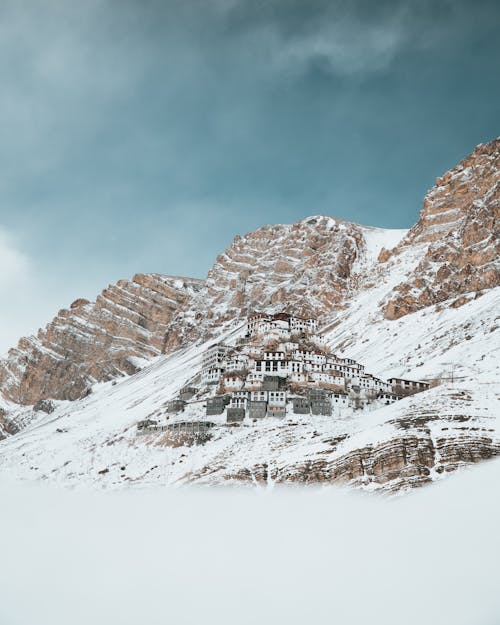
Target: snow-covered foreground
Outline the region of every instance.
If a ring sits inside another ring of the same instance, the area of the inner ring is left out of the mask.
[[[429,489],[420,489],[408,497],[389,500],[333,489],[309,489],[262,491],[257,490],[160,489],[105,492],[70,491],[36,484],[0,482],[2,507],[0,539],[0,624],[5,625],[84,625],[192,624],[319,623],[406,625],[420,624],[491,625],[500,621],[497,562],[500,545],[500,500],[496,495],[500,478],[500,461],[492,461],[460,473]]]

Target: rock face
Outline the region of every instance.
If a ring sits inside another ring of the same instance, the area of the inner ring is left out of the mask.
[[[484,145],[479,146],[456,167],[437,180],[435,186],[427,193],[419,220],[392,253],[397,256],[404,248],[428,245],[427,250],[416,270],[413,280],[399,284],[385,305],[385,317],[395,319],[425,307],[458,296],[500,285],[500,138]],[[378,259],[385,263],[392,254],[384,249]],[[464,300],[456,300],[455,305],[460,305]]]
[[[432,482],[436,474],[449,473],[468,465],[491,459],[500,455],[500,443],[487,435],[463,435],[457,438],[445,437],[438,440],[436,446],[427,432],[422,432],[418,435],[414,434],[361,448],[334,459],[316,459],[285,466],[270,466],[266,463],[243,468],[235,473],[213,476],[214,482],[234,481],[269,482],[291,484],[347,484],[351,486],[374,488],[388,492],[394,492],[422,486]],[[203,481],[210,477],[210,469],[206,468],[206,473],[194,477]]]
[[[0,407],[0,440],[12,435],[16,434],[18,432],[18,428],[16,425],[9,417],[7,410]]]
[[[268,453],[260,454],[260,461],[246,465],[238,459],[242,454],[235,453],[232,445],[199,471],[189,476],[188,481],[215,484],[224,484],[233,482],[272,483],[343,484],[388,492],[407,490],[428,484],[443,475],[464,467],[500,456],[500,441],[497,431],[493,428],[487,409],[478,409],[473,394],[448,388],[428,396],[415,397],[398,416],[385,424],[387,434],[380,437],[375,429],[368,438],[365,431],[358,440],[359,432],[340,432],[334,436],[321,433],[318,428],[308,432],[293,424],[276,431],[274,438],[266,436],[274,442],[253,440],[248,442],[247,447],[263,448]],[[306,458],[290,461],[282,460],[280,449],[285,448],[289,457],[305,455],[299,451],[309,437],[312,442],[310,447],[316,450]],[[446,413],[431,408],[444,400],[447,404]],[[374,441],[367,444],[367,438]]]
[[[351,270],[364,245],[363,228],[355,224],[323,216],[306,218],[291,225],[276,225],[263,227],[242,237],[237,236],[231,246],[216,261],[209,273],[204,288],[200,290],[186,308],[178,313],[172,324],[166,340],[166,350],[170,351],[181,345],[201,337],[208,338],[212,330],[225,322],[245,316],[249,311],[263,309],[280,311],[289,309],[302,314],[322,315],[343,305],[350,286]]]
[[[200,288],[200,281],[194,279],[176,278],[154,274],[138,274],[131,280],[122,280],[104,290],[93,303],[80,299],[75,301],[69,309],[61,310],[52,322],[36,336],[21,339],[17,347],[10,350],[6,359],[0,365],[0,387],[5,398],[20,404],[32,404],[48,398],[75,400],[85,395],[93,382],[109,380],[119,375],[135,373],[140,367],[140,359],[149,358],[160,354],[168,324],[179,307]]]
[[[326,326],[341,323],[344,311],[356,296],[382,284],[391,284],[377,302],[377,314],[392,320],[439,302],[448,301],[450,306],[458,307],[466,302],[470,295],[500,284],[500,235],[498,221],[500,209],[500,139],[476,148],[471,155],[442,177],[428,193],[418,222],[393,250],[383,249],[372,258],[373,248],[367,254],[370,229],[329,217],[311,217],[290,225],[266,226],[242,237],[237,236],[231,246],[217,258],[205,281],[156,275],[136,275],[131,281],[123,280],[105,289],[94,303],[78,298],[35,337],[23,338],[0,364],[0,388],[5,399],[29,405],[44,399],[77,399],[86,394],[93,383],[136,372],[145,359],[216,336],[224,326],[235,328],[251,310],[288,311],[319,316]],[[404,274],[398,273],[397,260],[413,254],[415,269]]]
[[[137,358],[148,358],[215,335],[225,322],[236,322],[253,309],[288,309],[307,314],[323,315],[329,311],[342,306],[350,287],[351,269],[364,246],[363,227],[327,217],[312,217],[290,225],[266,226],[243,237],[237,236],[226,252],[217,258],[205,281],[156,275],[136,275],[132,281],[122,280],[104,290],[94,303],[78,298],[68,309],[60,311],[56,318],[35,337],[23,338],[0,365],[0,387],[5,398],[23,404],[32,404],[42,399],[76,399],[82,397],[94,382],[109,380],[124,373],[131,374],[137,371]]]

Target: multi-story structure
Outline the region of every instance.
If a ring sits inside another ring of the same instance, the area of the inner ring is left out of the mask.
[[[226,359],[227,355],[230,350],[229,346],[219,343],[208,348],[204,353],[202,357],[202,371],[204,371],[215,368],[222,368],[223,364]]]
[[[245,409],[247,408],[249,392],[245,391],[236,391],[231,394],[229,403],[228,407],[233,408],[241,408]]]
[[[224,373],[221,378],[221,383],[225,389],[230,390],[237,390],[242,389],[245,383],[245,379],[233,373]]]
[[[293,413],[298,414],[309,414],[311,406],[310,405],[310,401],[308,397],[299,396],[292,398]]]
[[[328,351],[325,338],[317,334],[317,320],[284,313],[273,314],[257,313],[248,317],[246,338],[240,339],[234,348],[221,343],[213,345],[203,354],[201,380],[204,387],[221,382],[215,396],[207,399],[207,414],[222,414],[227,407],[233,421],[241,421],[242,410],[253,420],[267,415],[284,417],[288,400],[297,414],[327,415],[332,414],[342,415],[345,408],[362,408],[373,401],[391,403],[399,397],[428,388],[428,383],[392,378],[387,382],[365,372],[364,366],[353,359],[340,357]],[[193,389],[187,389],[183,396],[188,402]],[[292,391],[300,395],[307,389],[307,397],[287,395]],[[232,391],[230,397],[217,395],[226,391]]]
[[[286,409],[287,397],[286,391],[268,391],[268,405],[267,412],[268,416],[280,417],[284,417],[286,413]]]
[[[288,333],[288,335],[296,333],[314,334],[317,329],[317,323],[316,319],[296,316],[286,313],[278,313],[269,315],[262,313],[254,313],[247,319],[247,332],[248,336],[263,335],[276,331],[283,334]]]
[[[227,395],[220,395],[222,396],[217,396],[207,399],[206,410],[206,415],[219,415],[224,413],[224,411],[230,400],[230,397]]]
[[[402,396],[389,392],[380,392],[377,398],[385,404],[388,405],[402,399]]]
[[[310,378],[318,383],[323,383],[337,386],[344,387],[346,383],[345,377],[340,375],[334,371],[312,371],[310,374]]]
[[[391,386],[392,392],[397,395],[407,395],[426,390],[430,387],[429,383],[421,381],[414,381],[405,379],[395,378],[389,378],[388,382]]]
[[[268,392],[270,391],[261,390],[257,390],[259,391],[250,391],[250,400],[254,402],[254,401],[267,402],[268,396]]]
[[[288,377],[288,360],[273,360],[267,359],[265,360],[255,360],[255,372],[260,373],[270,374],[283,377]]]
[[[201,383],[205,385],[216,384],[219,382],[224,372],[224,368],[211,368],[206,370],[202,371],[201,376]]]
[[[198,390],[196,387],[188,386],[184,386],[179,392],[179,399],[186,402],[193,398],[196,394]]]

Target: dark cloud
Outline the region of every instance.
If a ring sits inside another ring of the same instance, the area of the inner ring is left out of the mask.
[[[308,214],[327,213],[355,221],[402,228],[415,222],[424,192],[436,177],[479,143],[498,135],[500,88],[498,78],[500,43],[496,33],[500,10],[497,2],[401,1],[386,2],[313,0],[139,0],[35,3],[6,0],[0,6],[0,168],[0,226],[16,234],[16,241],[35,263],[42,279],[71,284],[75,293],[89,296],[106,282],[142,270],[203,276],[215,256],[234,236],[268,222],[290,222]]]

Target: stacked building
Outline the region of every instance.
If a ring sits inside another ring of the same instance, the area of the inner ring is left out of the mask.
[[[287,411],[297,414],[327,415],[340,414],[346,409],[362,409],[374,402],[387,404],[396,401],[409,392],[416,392],[429,388],[427,383],[393,379],[385,381],[365,372],[365,366],[352,359],[339,357],[327,349],[325,338],[317,332],[318,324],[316,319],[300,317],[286,313],[271,314],[257,313],[248,317],[246,336],[234,346],[219,343],[212,346],[202,355],[201,385],[205,388],[214,387],[213,395],[207,399],[206,408],[207,415],[226,414],[227,423],[237,423],[247,417],[253,420],[268,416],[283,417]]]

